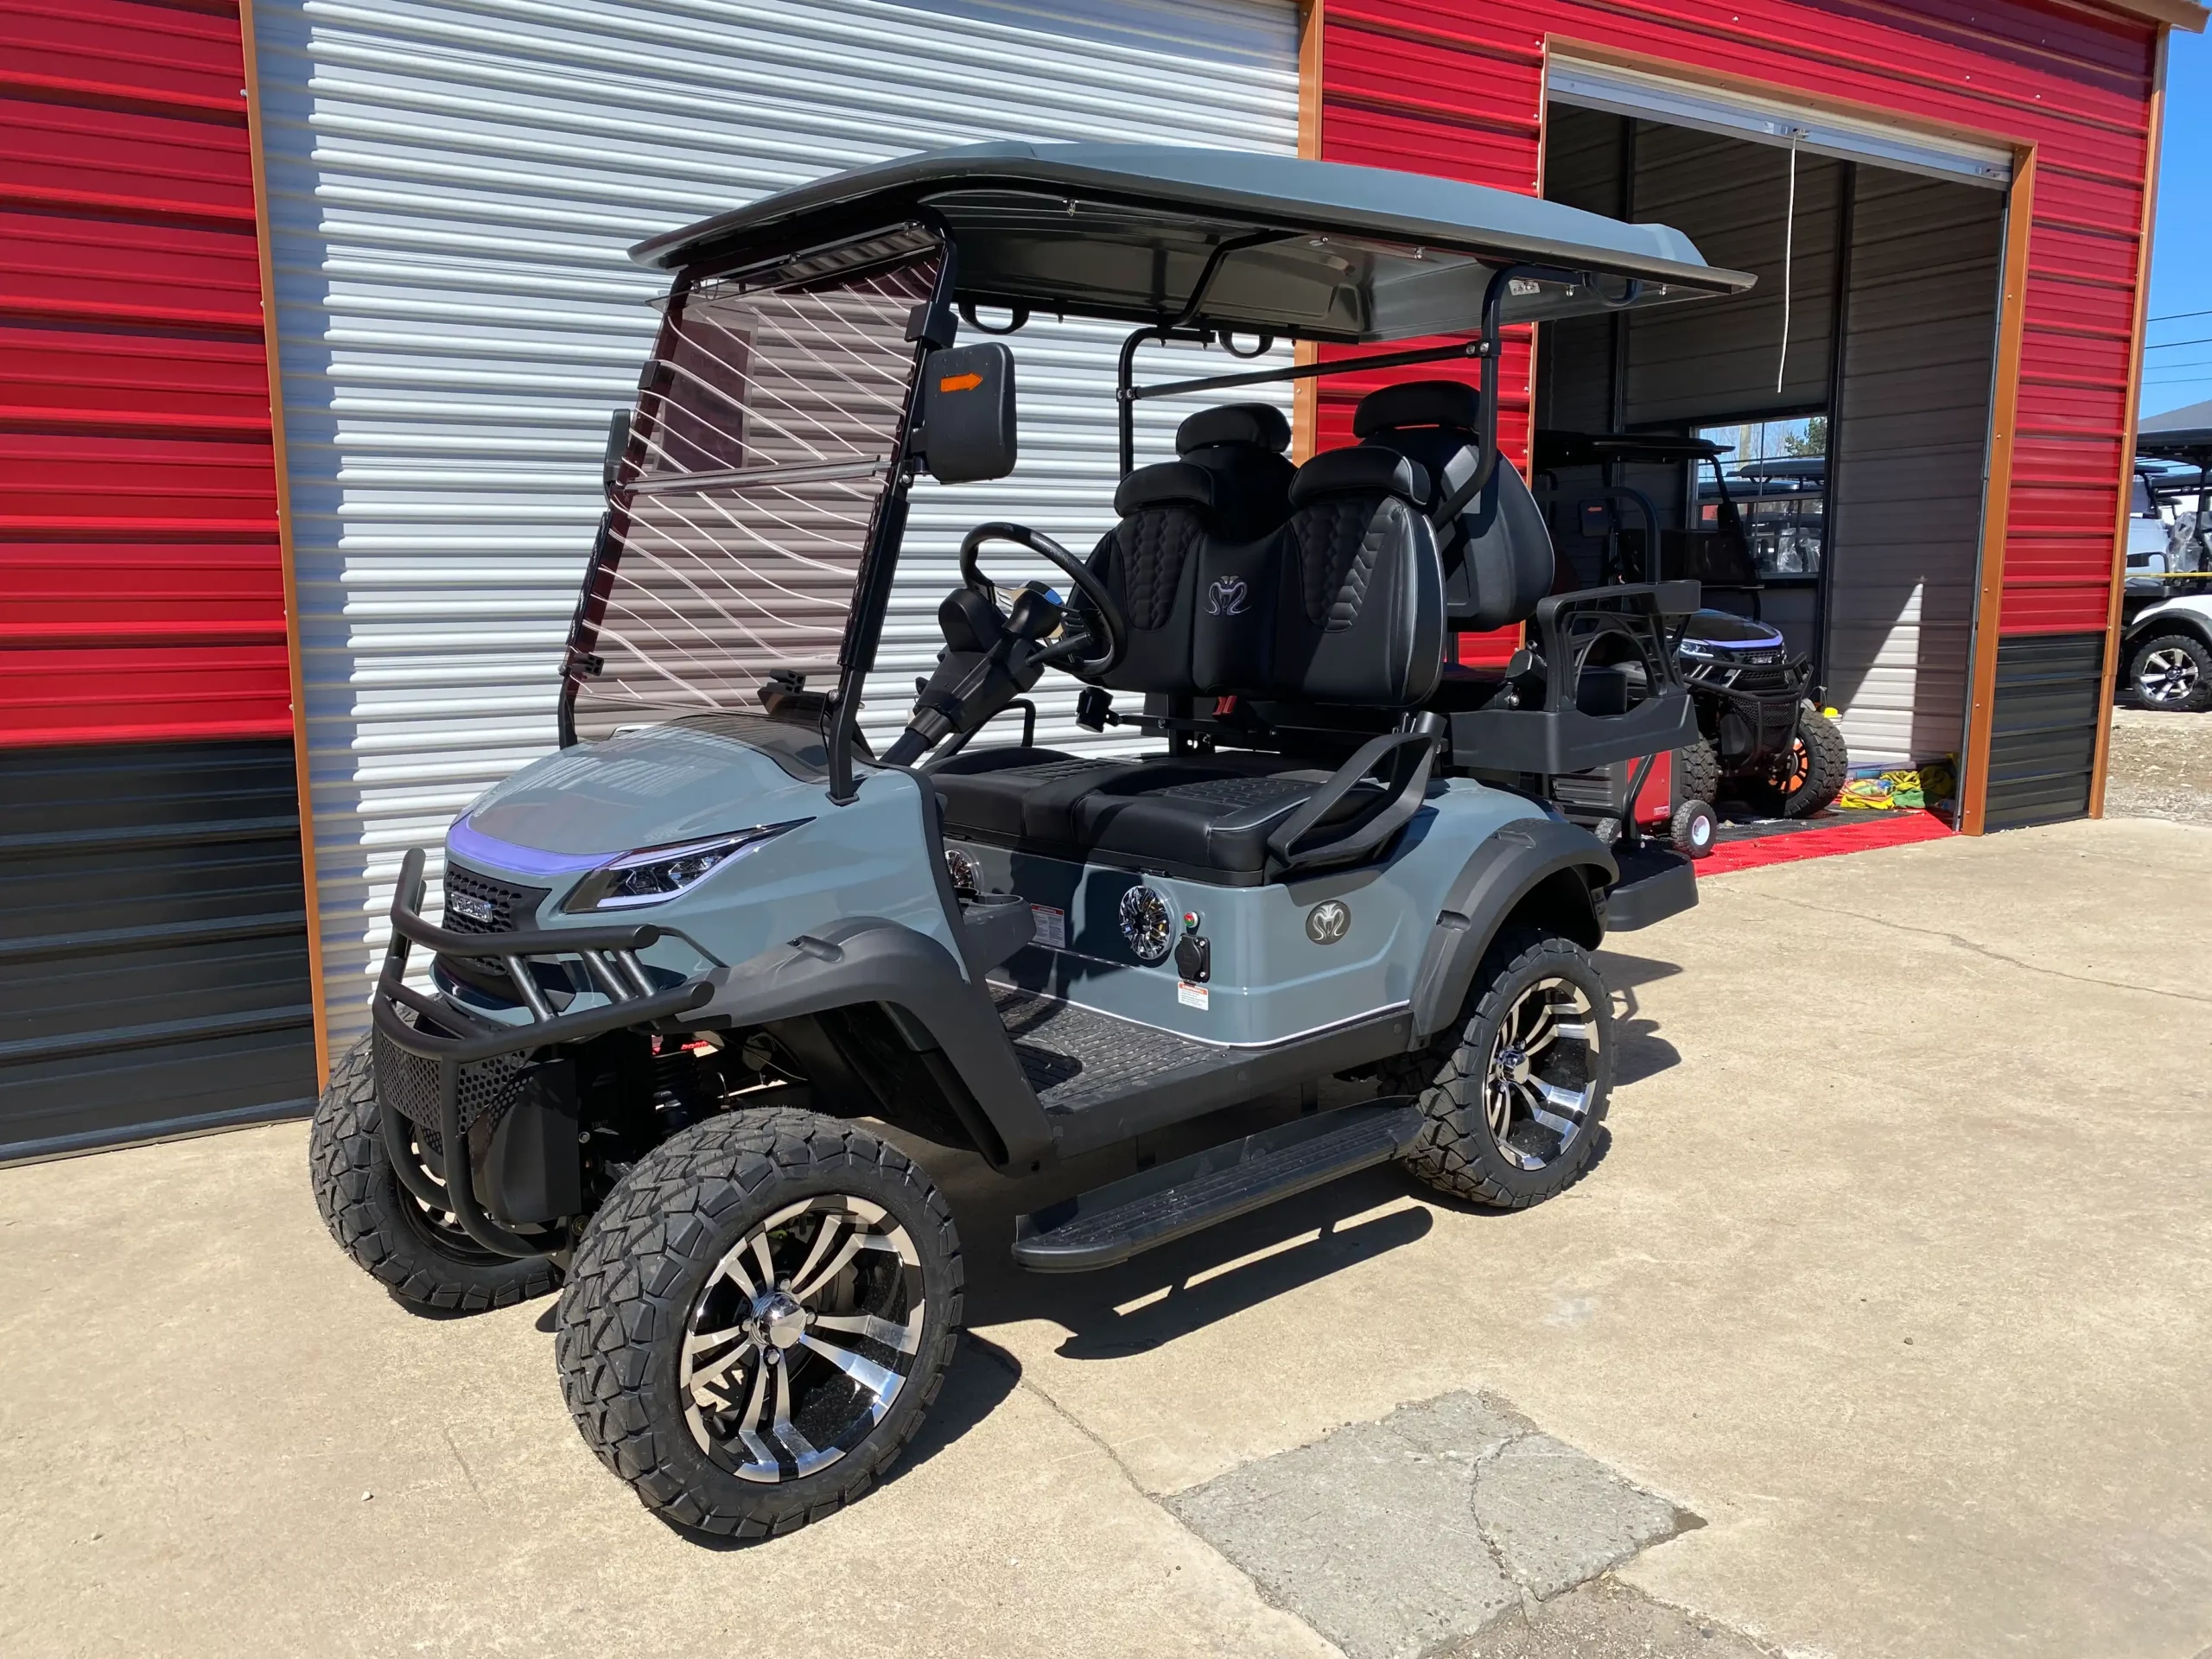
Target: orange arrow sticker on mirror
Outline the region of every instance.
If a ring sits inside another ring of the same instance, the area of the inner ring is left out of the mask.
[[[944,378],[938,383],[940,393],[945,393],[977,389],[982,383],[983,378],[979,372],[972,372]]]

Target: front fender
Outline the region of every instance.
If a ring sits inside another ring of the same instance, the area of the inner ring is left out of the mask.
[[[1586,830],[1556,818],[1532,817],[1511,822],[1486,838],[1470,858],[1447,893],[1416,976],[1411,1003],[1415,1039],[1421,1041],[1456,1020],[1482,960],[1500,927],[1516,906],[1554,878],[1571,872],[1574,885],[1558,884],[1562,903],[1571,910],[1561,930],[1593,949],[1604,933],[1599,909],[1591,898],[1591,888],[1607,887],[1618,879],[1618,867],[1608,849]]]
[[[701,1025],[758,1026],[858,1005],[885,1004],[911,1017],[903,1025],[912,1037],[921,1033],[941,1052],[1002,1144],[1009,1167],[1041,1157],[1053,1144],[1050,1124],[1019,1063],[984,982],[966,978],[960,965],[940,943],[911,928],[877,918],[849,918],[707,976],[715,990],[694,1019]]]

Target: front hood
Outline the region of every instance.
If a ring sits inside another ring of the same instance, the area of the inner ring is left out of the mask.
[[[587,869],[621,853],[814,815],[824,806],[826,779],[811,765],[822,750],[815,734],[755,716],[725,716],[657,726],[550,754],[523,768],[478,799],[453,826],[448,842],[454,854],[491,861],[510,870],[550,875]]]

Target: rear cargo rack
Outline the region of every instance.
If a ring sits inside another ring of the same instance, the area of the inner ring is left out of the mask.
[[[1538,604],[1531,627],[1537,659],[1520,681],[1508,680],[1486,707],[1452,713],[1449,730],[1454,763],[1469,770],[1558,777],[1676,748],[1697,739],[1696,718],[1676,662],[1677,622],[1699,607],[1699,584],[1680,582],[1658,584],[1624,584],[1547,597]],[[1588,712],[1579,704],[1586,668],[1615,665],[1641,669],[1646,690],[1643,701],[1620,713]],[[1520,698],[1541,677],[1541,704],[1528,707]]]

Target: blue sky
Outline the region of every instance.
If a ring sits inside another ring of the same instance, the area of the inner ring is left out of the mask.
[[[2150,301],[2142,413],[2152,415],[2212,398],[2212,38],[2176,31],[2171,39]]]

